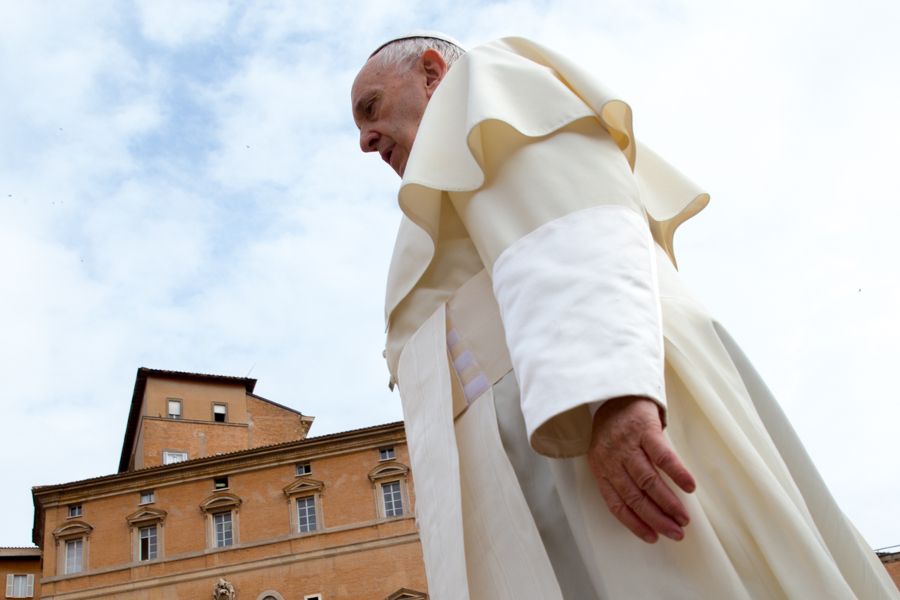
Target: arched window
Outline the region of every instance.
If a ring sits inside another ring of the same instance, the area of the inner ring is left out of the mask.
[[[132,555],[134,561],[146,561],[160,559],[163,554],[163,525],[167,515],[166,511],[148,507],[144,507],[126,517],[130,531],[132,544]]]
[[[393,518],[405,516],[411,514],[408,491],[408,483],[409,467],[398,462],[394,461],[379,464],[367,474],[373,486],[376,504],[376,513],[379,518]]]
[[[324,529],[323,513],[321,500],[324,488],[323,482],[307,477],[300,477],[282,490],[289,502],[291,530],[296,533],[310,533]]]
[[[57,548],[57,574],[64,575],[69,575],[83,572],[87,569],[88,559],[89,540],[93,527],[84,521],[78,520],[70,520],[55,530],[53,534]]]
[[[226,548],[239,543],[239,511],[242,501],[238,496],[225,492],[219,492],[207,497],[200,505],[200,509],[206,516],[207,548]]]

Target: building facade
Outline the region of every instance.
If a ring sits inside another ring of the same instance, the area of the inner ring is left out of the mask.
[[[402,422],[311,438],[307,437],[313,418],[253,394],[254,379],[139,369],[117,474],[32,489],[35,507],[33,540],[42,553],[41,577],[35,577],[36,597],[60,599],[117,598],[128,600],[203,598],[254,600],[411,599],[428,597],[414,512],[415,497]]]
[[[41,570],[41,552],[39,548],[0,547],[0,580],[5,586],[5,592],[2,598],[39,598],[41,594],[40,586]]]

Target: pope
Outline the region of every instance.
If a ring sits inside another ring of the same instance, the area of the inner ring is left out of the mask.
[[[587,71],[549,49],[522,38],[507,38],[465,52],[456,40],[435,32],[416,32],[376,47],[354,81],[350,98],[363,152],[376,152],[402,179],[398,200],[403,213],[386,291],[387,357],[392,385],[399,384],[417,493],[417,513],[430,591],[434,598],[900,598],[880,563],[835,503],[779,407],[736,343],[679,281],[673,246],[674,230],[705,207],[709,197],[634,137],[631,108]]]

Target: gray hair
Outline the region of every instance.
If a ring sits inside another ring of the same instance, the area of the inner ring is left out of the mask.
[[[457,45],[440,39],[428,37],[415,37],[395,41],[388,44],[375,53],[372,59],[382,66],[388,67],[393,66],[409,69],[413,67],[421,55],[428,49],[434,49],[440,54],[449,68],[458,59],[465,54],[465,50]]]

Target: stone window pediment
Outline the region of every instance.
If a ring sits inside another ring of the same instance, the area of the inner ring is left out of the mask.
[[[401,588],[385,598],[385,600],[427,600],[428,597],[427,593],[413,590],[405,588]]]
[[[68,522],[54,530],[53,535],[57,541],[88,536],[94,527],[85,522],[80,520],[68,521]]]
[[[283,489],[285,495],[289,498],[300,495],[313,494],[318,494],[322,492],[324,488],[324,482],[307,477],[302,477],[291,483]]]
[[[155,523],[162,524],[167,516],[167,511],[151,508],[142,508],[131,514],[126,517],[129,526],[133,527],[146,525],[150,525]]]
[[[368,473],[368,477],[373,484],[381,480],[392,478],[406,478],[410,470],[408,466],[398,462],[381,463]]]
[[[242,502],[241,498],[234,494],[230,493],[216,493],[206,498],[200,505],[200,510],[205,513],[210,513],[227,510],[236,510],[241,506]]]

